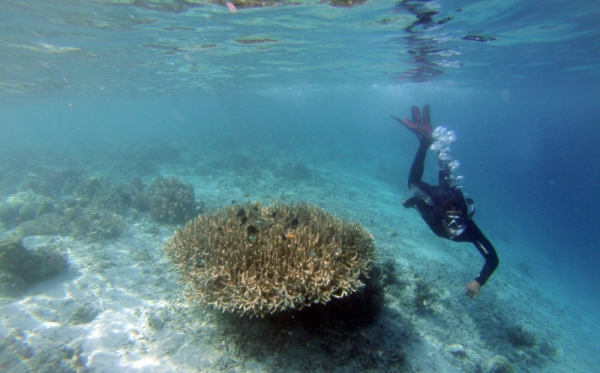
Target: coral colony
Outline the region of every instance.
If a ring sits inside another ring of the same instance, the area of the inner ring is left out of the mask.
[[[248,203],[223,208],[190,221],[183,229],[176,231],[164,247],[168,256],[181,273],[181,282],[186,285],[188,298],[201,305],[209,305],[222,310],[252,316],[263,316],[287,310],[301,309],[315,303],[325,303],[334,298],[340,298],[355,292],[364,285],[364,280],[374,260],[376,248],[371,234],[358,224],[345,222],[317,207],[306,203],[292,204],[276,203],[269,206],[263,206],[257,203]]]

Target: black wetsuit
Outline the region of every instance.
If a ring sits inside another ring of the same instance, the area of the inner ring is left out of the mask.
[[[472,242],[486,261],[475,281],[483,286],[499,264],[499,259],[493,246],[476,225],[472,219],[468,219],[465,230],[459,235],[453,238],[448,233],[444,226],[443,220],[445,211],[443,211],[444,203],[450,199],[455,199],[465,204],[463,214],[468,214],[468,209],[462,192],[450,182],[451,172],[447,163],[441,160],[439,162],[439,186],[432,186],[422,181],[425,159],[429,145],[426,141],[422,141],[410,171],[408,186],[414,196],[404,202],[403,206],[407,208],[413,207],[418,211],[430,228],[437,236],[459,242]]]

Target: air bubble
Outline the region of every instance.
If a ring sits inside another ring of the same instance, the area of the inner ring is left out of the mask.
[[[433,132],[432,136],[434,140],[433,144],[430,146],[430,150],[437,151],[439,160],[446,164],[446,165],[450,171],[450,176],[448,180],[451,186],[459,188],[461,187],[459,183],[463,180],[463,176],[454,176],[453,173],[460,165],[458,161],[453,159],[449,154],[451,144],[456,141],[456,133],[442,126],[438,126]]]

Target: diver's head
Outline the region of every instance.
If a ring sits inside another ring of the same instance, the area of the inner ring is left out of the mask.
[[[452,239],[458,236],[463,233],[466,228],[467,224],[467,219],[464,215],[459,212],[451,211],[447,211],[444,215],[443,221],[444,227],[446,231]]]
[[[465,213],[464,208],[461,203],[457,200],[452,199],[447,201],[444,205],[444,209],[443,224],[446,231],[451,238],[454,238],[458,236],[463,233],[467,226],[468,219],[468,215]]]

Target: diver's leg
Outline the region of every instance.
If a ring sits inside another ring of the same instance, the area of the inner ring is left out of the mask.
[[[425,141],[421,141],[414,160],[410,170],[408,181],[408,186],[410,189],[412,184],[417,184],[421,182],[424,172],[425,159],[429,146]]]
[[[423,116],[421,116],[421,110],[416,106],[411,107],[412,121],[405,119],[401,119],[396,117],[392,115],[390,116],[417,135],[418,138],[421,142],[426,141],[430,146],[433,142],[430,120],[430,109],[429,105],[423,106]]]

